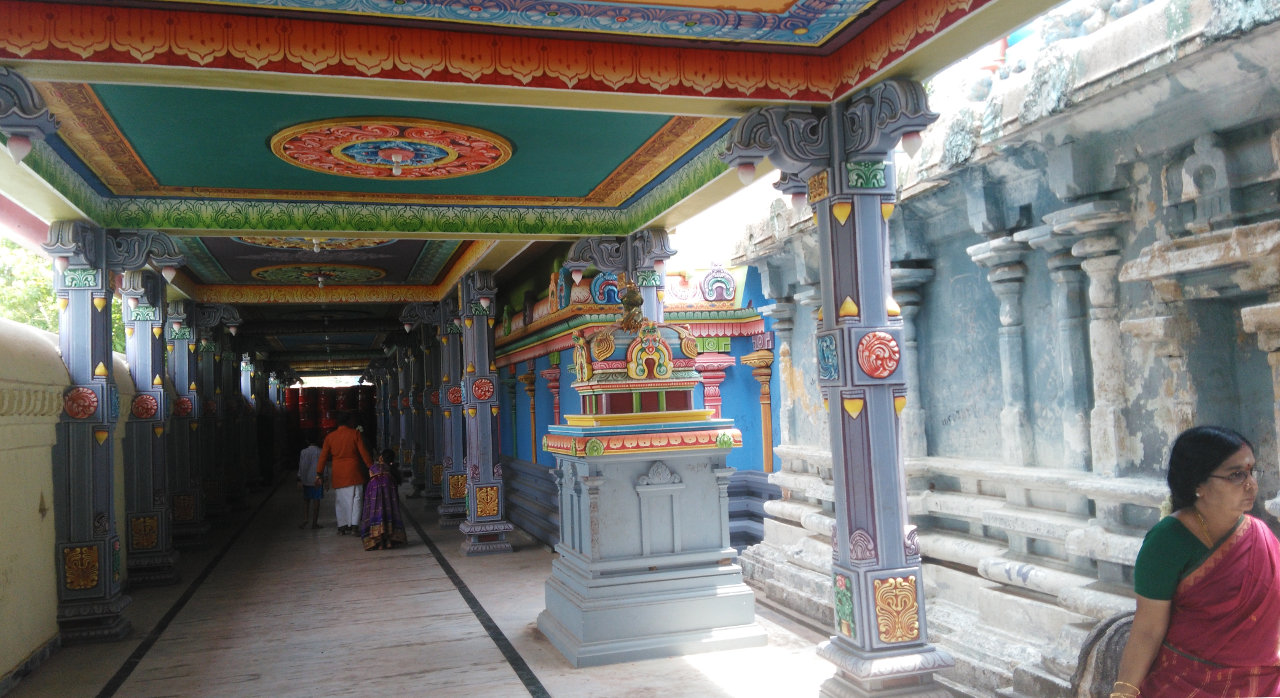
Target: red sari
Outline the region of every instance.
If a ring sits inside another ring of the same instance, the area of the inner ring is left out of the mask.
[[[1248,697],[1280,695],[1280,545],[1264,523],[1246,514],[1233,532],[1196,569],[1180,581],[1174,595],[1169,626],[1163,644],[1141,688],[1142,698]]]

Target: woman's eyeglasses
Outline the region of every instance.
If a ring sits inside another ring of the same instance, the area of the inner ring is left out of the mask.
[[[1255,474],[1253,470],[1238,470],[1226,475],[1218,475],[1210,474],[1209,477],[1226,480],[1233,485],[1240,486],[1244,485],[1247,480],[1252,480],[1256,482]]]

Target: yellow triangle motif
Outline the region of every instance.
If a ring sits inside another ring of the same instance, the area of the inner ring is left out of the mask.
[[[839,309],[838,317],[842,318],[849,317],[858,317],[860,312],[858,307],[851,297],[846,296]]]
[[[844,410],[854,419],[858,418],[864,406],[864,400],[851,398],[847,398],[842,400]]]
[[[96,441],[101,446],[107,439],[110,433],[105,429],[95,429],[93,433]]]
[[[152,385],[159,386],[163,385],[163,381],[160,375],[156,374],[152,381]]]
[[[842,226],[848,219],[851,213],[852,205],[850,202],[837,202],[832,204],[831,212]]]
[[[489,370],[492,374],[497,372],[496,365],[494,362],[491,362],[489,366]],[[514,368],[514,365],[512,365],[512,368]]]
[[[469,328],[473,326],[474,322],[473,323],[473,318],[468,317],[464,319],[464,323],[467,328]]]
[[[901,317],[901,308],[891,295],[886,302],[887,315],[890,317]]]
[[[93,304],[95,308],[99,311],[103,310],[107,303],[107,299],[104,297],[95,297],[93,300]]]
[[[104,363],[100,362],[94,369],[94,377],[100,377],[105,378],[108,374],[107,370]]]
[[[817,322],[822,323],[824,316],[822,307],[819,307],[817,314]]]
[[[191,420],[193,421],[189,422],[190,430],[193,431],[197,430],[199,425],[197,421]]]
[[[492,406],[491,407],[491,413],[493,416],[497,416],[499,412],[499,407],[496,405]]]
[[[467,411],[468,416],[472,417],[476,417],[477,409],[475,408],[468,408]]]
[[[474,363],[469,362],[466,370],[468,374],[472,374],[475,373],[475,368]]]
[[[900,415],[904,408],[906,403],[906,396],[898,396],[894,398],[894,402],[895,412]]]
[[[57,306],[60,311],[65,311],[69,304],[69,299],[65,297],[59,297],[57,300]]]
[[[162,334],[163,330],[162,328],[157,326],[158,327],[153,327],[152,331],[154,338],[160,338]]]
[[[494,318],[490,317],[487,321],[488,326],[491,328],[494,326],[495,320]]]
[[[881,211],[883,219],[887,221],[892,215],[895,209],[895,203],[881,203]]]
[[[125,333],[126,337],[132,337],[135,332],[133,326],[125,327]]]
[[[823,399],[824,411],[828,411],[829,409],[829,399],[825,398]]]
[[[164,432],[164,426],[156,426],[153,430],[156,437],[161,437]]]
[[[197,385],[194,381],[190,383],[189,388],[190,391],[197,391]]]

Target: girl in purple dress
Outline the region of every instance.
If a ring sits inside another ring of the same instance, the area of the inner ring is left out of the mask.
[[[394,462],[394,451],[385,448],[369,470],[369,480],[365,488],[362,513],[361,533],[364,549],[369,550],[390,548],[396,544],[404,544],[407,540],[398,497],[398,480]]]

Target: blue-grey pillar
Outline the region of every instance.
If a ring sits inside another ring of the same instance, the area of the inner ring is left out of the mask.
[[[200,448],[197,431],[200,425],[198,418],[201,410],[197,381],[199,373],[196,338],[189,322],[195,304],[191,301],[177,301],[169,304],[166,326],[169,376],[174,393],[168,429],[172,506],[175,544],[180,548],[201,543],[208,530],[203,489],[205,451]]]
[[[934,671],[953,665],[950,655],[928,644],[921,565],[915,531],[907,526],[899,415],[907,400],[904,370],[900,370],[903,327],[900,309],[892,297],[887,220],[893,209],[895,186],[891,154],[902,134],[920,131],[937,117],[928,111],[923,87],[909,81],[887,80],[828,107],[777,106],[754,109],[735,124],[724,159],[747,176],[764,156],[786,173],[802,177],[808,184],[808,199],[818,221],[821,268],[820,324],[817,339],[819,382],[829,414],[835,491],[834,574],[835,634],[818,652],[837,666],[837,674],[823,685],[821,693],[828,696],[864,696],[877,694],[950,695],[934,682]]]
[[[132,628],[122,612],[131,600],[122,593],[124,574],[114,494],[114,431],[119,412],[119,396],[112,368],[111,294],[106,256],[106,231],[82,222],[56,221],[50,228],[45,250],[55,258],[54,291],[60,311],[59,347],[70,378],[52,455],[58,589],[58,621],[63,643],[123,638]]]
[[[126,541],[130,586],[174,583],[179,578],[176,568],[177,554],[173,547],[172,515],[170,505],[168,443],[165,435],[169,402],[164,387],[165,356],[163,278],[149,269],[124,272],[121,293],[124,303],[122,315],[126,337],[126,355],[135,390],[129,413],[123,444],[126,480]]]
[[[233,367],[234,373],[228,375],[223,365],[223,331],[218,325],[240,325],[240,317],[233,307],[223,304],[196,304],[192,310],[191,325],[197,336],[197,391],[200,401],[196,433],[197,445],[203,454],[205,503],[207,512],[211,517],[225,514],[229,503],[243,498],[243,481],[232,469],[238,470],[237,457],[238,445],[228,420],[228,400],[238,395],[238,383],[226,380],[229,375],[238,377],[238,367]]]
[[[441,375],[438,391],[438,404],[441,416],[440,444],[440,456],[443,468],[442,477],[442,498],[438,508],[440,525],[444,527],[455,527],[465,518],[467,507],[467,472],[464,458],[466,433],[462,394],[462,321],[458,314],[457,300],[451,295],[441,302],[438,328],[441,362]]]
[[[415,365],[411,401],[414,408],[414,427],[417,435],[412,498],[425,497],[429,506],[442,504],[442,483],[444,479],[441,446],[443,435],[443,422],[439,387],[441,383],[441,345],[435,337],[441,329],[441,312],[439,303],[411,303],[402,310],[400,321],[412,338],[412,349],[419,358]]]
[[[465,415],[466,441],[467,506],[465,520],[458,525],[464,537],[461,548],[467,555],[512,552],[512,547],[506,536],[514,527],[506,518],[505,486],[498,457],[497,429],[499,406],[497,390],[497,371],[494,363],[493,300],[496,291],[491,272],[475,271],[467,275],[461,283],[462,299],[460,311],[463,322],[463,346],[462,411]]]

